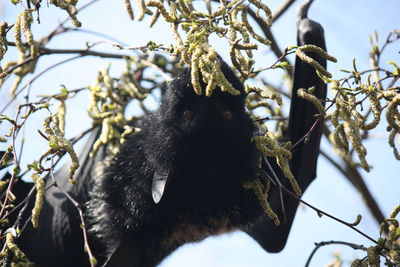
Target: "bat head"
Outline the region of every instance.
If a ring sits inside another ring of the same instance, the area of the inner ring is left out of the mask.
[[[233,86],[237,90],[242,94],[238,95],[233,95],[227,92],[222,92],[219,87],[215,89],[210,97],[203,95],[197,95],[194,91],[191,81],[191,74],[189,69],[183,70],[170,84],[164,96],[159,112],[159,117],[163,123],[168,124],[168,129],[173,130],[180,136],[192,138],[199,134],[204,138],[211,137],[216,138],[221,137],[229,139],[232,135],[237,136],[244,136],[250,138],[253,128],[251,120],[245,110],[245,99],[244,86],[227,64],[221,60],[221,69],[225,77]],[[205,88],[205,84],[201,81],[203,89]]]
[[[241,179],[247,179],[253,175],[248,171],[254,165],[255,148],[251,140],[254,128],[253,123],[245,109],[245,97],[244,86],[229,67],[221,60],[221,69],[225,77],[241,95],[233,95],[228,92],[222,92],[219,87],[214,90],[211,96],[197,95],[194,91],[191,81],[191,73],[189,69],[183,70],[169,85],[163,97],[161,105],[154,117],[149,134],[153,140],[146,143],[147,158],[154,162],[155,173],[153,178],[152,191],[153,199],[155,203],[159,202],[165,191],[171,192],[167,198],[172,198],[173,206],[182,205],[189,205],[188,209],[204,206],[203,200],[211,201],[220,195],[221,190],[229,192],[232,180],[238,181],[234,185],[242,190]],[[177,199],[191,199],[190,203],[183,203]],[[202,84],[203,90],[207,85]]]

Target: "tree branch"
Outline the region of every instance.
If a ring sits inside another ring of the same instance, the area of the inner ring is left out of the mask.
[[[102,52],[90,50],[90,48],[82,49],[54,49],[48,48],[42,45],[38,46],[39,51],[39,55],[37,58],[43,55],[56,54],[79,54],[83,56],[95,56],[105,58],[114,58],[119,59],[128,58],[131,56],[123,54],[118,54]],[[18,65],[13,67],[13,71],[16,68],[33,60],[36,59],[28,58],[23,62]],[[7,42],[7,45],[12,46],[16,46],[15,42]],[[9,72],[7,69],[7,73]]]
[[[39,47],[39,52],[41,55],[58,54],[78,54],[82,56],[95,56],[103,58],[111,58],[122,59],[131,57],[129,55],[100,52],[87,49],[51,49],[44,47]]]
[[[352,248],[356,250],[360,250],[367,251],[367,248],[361,245],[359,245],[347,242],[341,241],[335,241],[331,240],[333,241],[326,241],[318,243],[315,243],[315,247],[311,253],[305,265],[305,267],[308,267],[313,257],[318,249],[323,246],[337,244],[341,245],[345,245]]]
[[[286,0],[282,5],[272,16],[272,22],[274,22],[280,18],[289,8],[296,0]]]
[[[261,17],[257,16],[257,13],[253,11],[253,10],[249,8],[248,10],[248,14],[254,19],[259,26],[266,38],[272,42],[270,47],[273,52],[279,59],[281,56],[283,61],[287,62],[291,65],[292,65],[288,59],[284,56],[282,58],[283,52],[282,51],[278,45],[269,27]],[[293,74],[293,69],[287,68],[286,71],[291,78]]]

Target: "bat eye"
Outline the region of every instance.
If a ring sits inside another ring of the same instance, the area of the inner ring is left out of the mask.
[[[190,110],[185,110],[183,113],[184,118],[187,119],[191,119],[193,116],[193,112]]]
[[[222,113],[222,117],[227,120],[231,120],[232,118],[232,113],[230,111],[226,110]]]

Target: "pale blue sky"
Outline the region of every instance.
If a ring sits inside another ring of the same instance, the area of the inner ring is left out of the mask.
[[[240,232],[219,237],[212,237],[199,244],[191,244],[183,247],[162,263],[161,267],[194,266],[216,266],[221,267],[248,266],[252,267],[271,266],[303,266],[316,241],[339,240],[368,245],[370,242],[350,229],[326,218],[320,218],[310,209],[301,206],[298,212],[286,248],[280,254],[269,254],[264,251],[250,238],[245,234]],[[315,0],[309,14],[311,18],[321,23],[325,29],[328,51],[339,59],[337,64],[329,64],[330,71],[337,77],[342,77],[338,70],[351,67],[352,58],[356,57],[360,68],[368,68],[369,35],[376,29],[382,42],[390,30],[400,28],[399,12],[400,8],[400,0],[355,0],[351,1],[339,0]],[[359,228],[374,237],[378,236],[378,227],[363,204],[359,195],[345,179],[322,158],[320,158],[317,179],[304,194],[304,199],[329,212],[347,221],[353,221],[358,213],[364,216]],[[104,0],[87,9],[81,17],[84,29],[96,30],[113,36],[132,46],[144,45],[150,40],[166,44],[172,41],[169,28],[160,22],[152,29],[148,29],[145,25],[129,21],[122,0]],[[373,168],[370,174],[362,172],[373,194],[386,215],[400,202],[398,191],[400,183],[396,174],[400,171],[400,164],[395,160],[385,138],[379,138],[367,142],[368,155],[367,159]],[[33,95],[57,92],[62,83],[70,89],[95,83],[98,67],[107,67],[110,61],[114,75],[122,69],[123,63],[95,58],[85,58],[50,71],[47,75],[37,81],[31,88]],[[301,1],[297,1],[281,19],[277,21],[272,30],[281,47],[292,45],[296,41],[295,10]],[[67,136],[74,136],[90,124],[86,112],[85,95],[74,101],[70,101],[68,119],[74,122],[67,128]],[[65,14],[54,7],[43,7],[41,11],[41,24],[32,26],[37,37],[48,33]],[[48,46],[54,48],[83,48],[86,41],[95,41],[102,38],[75,33],[71,33],[56,39]],[[315,257],[311,266],[322,266],[333,260],[333,253],[339,250],[344,260],[352,260],[357,253],[348,248],[331,246],[322,249]],[[42,154],[46,145],[42,138],[32,130],[25,148],[31,152],[21,160],[25,164]],[[6,20],[11,24],[21,8],[13,6],[7,1],[0,3],[3,7],[0,20]],[[382,63],[390,59],[399,63],[399,42],[389,48]],[[47,57],[39,62],[38,70],[45,68],[53,63],[70,56],[54,57]],[[42,112],[27,125],[33,129],[41,129],[41,120],[46,114]],[[270,65],[274,58],[265,46],[257,58],[265,57],[265,65]],[[8,97],[7,89],[11,84],[7,82],[0,91],[0,105],[2,106]],[[282,1],[263,1],[275,10]],[[275,77],[280,77],[274,71],[266,72],[266,77],[278,82]],[[380,136],[387,136],[383,126],[373,132]],[[224,46],[217,44],[220,53],[224,55]],[[112,49],[105,45],[100,49]],[[2,128],[0,134],[7,130]],[[23,102],[21,97],[17,103]],[[331,153],[330,149],[322,146]]]

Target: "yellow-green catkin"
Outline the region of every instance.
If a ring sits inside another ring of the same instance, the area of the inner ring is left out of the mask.
[[[337,62],[336,58],[326,53],[324,50],[317,46],[313,45],[303,45],[305,46],[298,47],[296,51],[296,55],[302,60],[306,62],[312,66],[312,67],[325,76],[331,78],[332,76],[325,68],[320,65],[317,61],[310,57],[305,54],[305,52],[313,52],[328,60],[333,62]]]
[[[372,246],[367,249],[368,258],[368,263],[370,267],[380,267],[380,260],[379,249],[377,247],[373,246]]]
[[[303,89],[299,89],[297,92],[298,96],[302,98],[311,102],[318,110],[320,115],[323,117],[325,116],[325,111],[324,107],[321,102],[317,97]]]
[[[290,169],[289,165],[289,161],[292,155],[288,148],[292,145],[289,141],[283,145],[280,144],[277,139],[277,136],[270,132],[268,132],[263,136],[254,136],[252,140],[254,141],[257,147],[265,156],[274,157],[277,159],[278,164],[281,168],[285,177],[289,180],[293,189],[299,197],[302,193],[301,189],[299,186],[295,178]]]
[[[133,20],[134,20],[134,15],[130,0],[125,0],[125,7],[129,16],[130,19]]]
[[[157,0],[149,0],[151,1],[147,2],[147,6],[152,7],[156,7],[158,11],[159,11],[164,18],[166,22],[173,23],[177,22],[177,18],[175,17],[173,17],[173,15],[169,13],[168,12],[164,6],[163,3]]]
[[[34,206],[32,210],[32,216],[31,221],[34,228],[37,228],[39,224],[39,217],[41,213],[44,201],[45,187],[45,183],[44,181],[38,174],[34,173],[31,177],[33,181],[35,184],[37,193],[36,194],[35,202]]]
[[[268,197],[266,188],[263,186],[259,179],[257,179],[253,181],[246,182],[243,184],[244,188],[254,190],[254,192],[263,210],[268,216],[268,217],[272,219],[275,225],[280,225],[280,223],[279,219],[277,215],[272,209],[267,199]]]
[[[7,44],[6,33],[6,32],[8,28],[8,24],[5,22],[1,22],[0,25],[0,61],[2,60],[8,48]],[[1,67],[0,65],[0,73],[2,72]]]
[[[386,119],[390,127],[395,130],[399,132],[400,132],[400,114],[398,110],[398,108],[400,104],[400,94],[399,94],[395,96],[394,96],[390,102],[388,104],[386,114]]]
[[[54,5],[64,10],[68,13],[72,23],[75,27],[81,27],[81,22],[77,19],[77,15],[78,11],[76,7],[78,0],[50,0],[49,2]]]
[[[26,255],[22,252],[16,243],[14,234],[10,232],[9,231],[6,235],[5,244],[0,254],[0,259],[2,259],[6,258],[9,252],[12,252],[13,256],[11,263],[11,266],[16,266],[33,267],[34,263],[30,262]]]
[[[72,162],[71,166],[69,170],[68,177],[69,181],[74,184],[77,182],[74,178],[75,171],[79,168],[79,160],[74,150],[72,145],[64,136],[60,128],[60,123],[59,118],[57,114],[54,115],[49,117],[45,119],[44,126],[45,131],[48,136],[50,148],[45,155],[56,153],[61,150],[66,151],[70,157]]]

